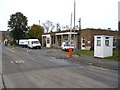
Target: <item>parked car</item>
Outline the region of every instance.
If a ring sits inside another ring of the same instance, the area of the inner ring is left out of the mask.
[[[70,47],[71,48],[72,48],[73,51],[74,47],[74,42],[71,42],[71,45],[70,42],[66,41],[67,42],[63,42],[61,47],[62,47],[63,52],[64,51],[68,51]]]

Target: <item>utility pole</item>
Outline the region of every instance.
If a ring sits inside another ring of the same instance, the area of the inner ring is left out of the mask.
[[[80,46],[81,38],[80,40],[81,35],[80,37],[81,33],[81,19],[80,17],[78,23],[79,21],[79,30],[78,39],[78,43],[79,55],[80,57],[80,48],[81,50]]]
[[[72,53],[71,42],[72,42],[71,38],[72,26],[72,12],[71,14],[71,19],[70,24],[70,28],[69,41],[69,50],[68,57],[72,57]]]
[[[78,23],[79,21],[79,30],[81,30],[81,19],[80,17]]]
[[[71,12],[71,16],[70,27],[70,37],[69,35],[70,44],[71,46],[72,39],[71,38],[72,34],[71,36],[72,30],[72,14]]]
[[[75,0],[74,1],[74,29],[73,27],[74,31],[74,52],[75,50],[76,45],[75,34],[75,22],[76,10],[76,4]]]
[[[39,21],[39,27],[40,25],[40,19]]]

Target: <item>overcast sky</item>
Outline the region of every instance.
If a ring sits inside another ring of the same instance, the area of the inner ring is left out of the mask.
[[[15,14],[17,12],[22,12],[27,18],[28,16],[28,25],[30,26],[34,24],[39,24],[39,19],[41,23],[42,26],[42,23],[46,22],[46,20],[50,20],[54,23],[53,24],[59,23],[62,25],[70,25],[70,22],[71,12],[75,11],[74,10],[74,0],[0,0],[0,12],[1,10],[0,19],[0,30],[8,30],[7,23],[10,18],[10,14]],[[82,29],[87,28],[100,28],[104,29],[111,28],[112,30],[116,30],[118,27],[118,1],[120,0],[76,0],[76,25],[78,25],[78,19],[81,18],[81,25]]]

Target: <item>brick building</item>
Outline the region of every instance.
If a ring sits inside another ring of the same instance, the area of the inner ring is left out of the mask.
[[[6,31],[0,31],[0,42],[4,42],[5,39],[7,39],[8,41],[9,37],[10,32]]]
[[[87,28],[89,29],[83,29],[79,31],[80,30],[76,30],[75,33],[75,40],[74,40],[73,36],[74,38],[74,31],[71,32],[71,36],[73,41],[75,41],[76,49],[77,48],[84,50],[90,50],[94,48],[94,35],[105,35],[114,36],[114,47],[117,47],[118,45],[120,46],[118,43],[118,40],[116,40],[120,38],[120,32],[118,31],[107,30],[99,29],[91,29]],[[67,41],[69,41],[70,31],[71,30],[65,30],[67,31],[54,32],[48,33],[44,33],[42,36],[42,46],[49,47],[61,47],[62,42]]]
[[[117,42],[120,37],[120,32],[116,31],[109,30],[97,29],[84,29],[80,31],[80,35],[79,36],[80,40],[77,42],[79,43],[78,46],[79,47],[84,50],[85,50],[89,49],[87,50],[92,49],[94,48],[94,35],[105,35],[114,36],[114,47],[117,47],[118,46],[118,42]]]

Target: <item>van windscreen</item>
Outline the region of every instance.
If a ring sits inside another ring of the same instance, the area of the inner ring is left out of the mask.
[[[34,41],[31,43],[35,44],[39,44],[39,41]]]

